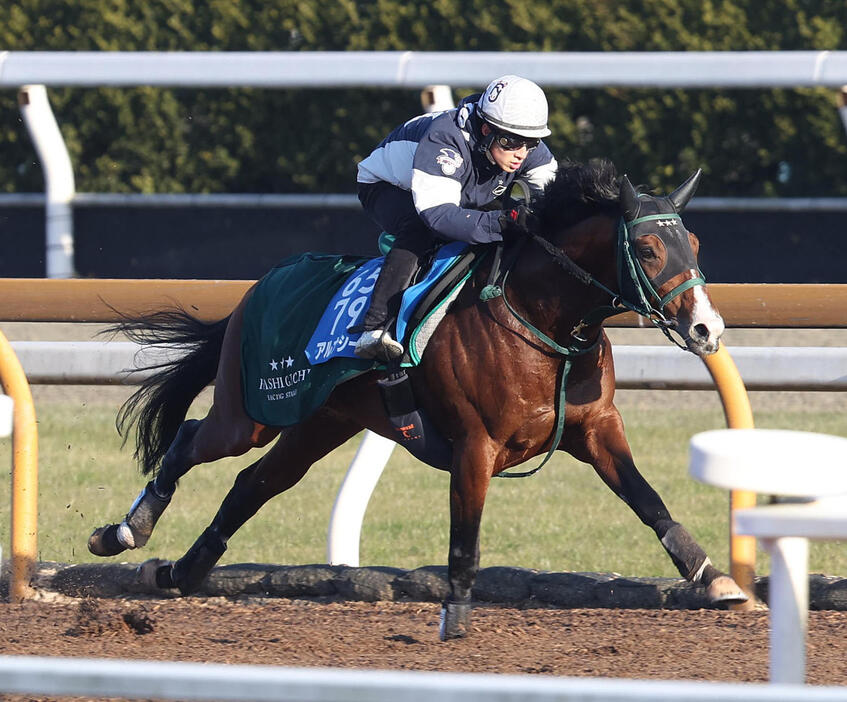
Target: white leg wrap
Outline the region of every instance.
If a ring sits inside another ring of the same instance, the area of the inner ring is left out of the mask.
[[[118,526],[116,535],[117,539],[125,548],[130,549],[136,548],[135,543],[135,538],[129,525],[124,519]]]
[[[701,581],[703,573],[707,565],[710,565],[711,563],[710,559],[707,556],[706,558],[698,570],[692,578],[691,583],[697,583]]]

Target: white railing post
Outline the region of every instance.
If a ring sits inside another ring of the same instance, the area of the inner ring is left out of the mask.
[[[45,178],[46,204],[46,278],[66,278],[75,277],[72,202],[75,192],[74,174],[67,149],[49,103],[44,85],[26,85],[19,91],[19,104],[23,118],[40,160]]]
[[[368,502],[395,446],[394,442],[370,431],[366,431],[359,447],[350,465],[337,495],[330,519],[327,538],[327,562],[332,565],[359,566],[359,548],[361,529]]]
[[[8,437],[12,435],[13,421],[13,416],[14,402],[10,396],[0,393],[0,438]]]
[[[771,652],[769,666],[771,683],[803,683],[805,679],[806,657],[806,639],[808,615],[808,539],[796,537],[785,537],[773,539],[762,539],[762,544],[771,556],[771,571],[769,581],[769,604],[771,625],[770,638]]]
[[[13,427],[13,418],[14,402],[10,396],[0,393],[0,438],[11,436]],[[2,563],[2,544],[0,544],[0,566]]]

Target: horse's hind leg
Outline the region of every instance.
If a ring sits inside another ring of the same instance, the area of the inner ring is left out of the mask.
[[[706,589],[707,596],[712,603],[735,603],[747,601],[748,597],[732,578],[715,568],[705,552],[685,528],[673,519],[661,498],[638,471],[634,463],[619,413],[612,407],[579,428],[579,438],[567,437],[567,449],[577,458],[591,464],[604,481],[635,513],[644,524],[652,528],[680,574],[690,582],[702,584]]]
[[[142,565],[141,576],[145,582],[164,588],[178,588],[182,594],[187,594],[197,589],[209,572],[225,552],[228,539],[272,497],[293,487],[306,473],[313,463],[356,434],[363,427],[359,423],[340,419],[325,408],[305,422],[284,430],[277,442],[262,458],[240,472],[212,521],[184,556],[173,564],[156,559]]]
[[[277,434],[278,430],[257,425],[243,413],[242,406],[240,380],[240,340],[244,302],[233,313],[225,334],[218,365],[213,404],[204,420],[191,419],[183,421],[163,458],[154,478],[143,489],[120,524],[110,524],[96,529],[89,538],[88,547],[93,554],[101,556],[114,556],[126,550],[143,547],[149,539],[157,522],[169,504],[179,480],[194,466],[226,457],[241,455],[251,448],[264,446]]]
[[[228,421],[211,414],[202,420],[186,420],[181,426],[174,441],[165,456],[155,478],[148,482],[133,503],[121,524],[112,524],[97,528],[89,538],[88,547],[93,554],[101,556],[115,556],[127,549],[137,549],[146,545],[159,519],[169,504],[176,488],[177,481],[196,465],[228,457],[241,455],[252,448],[264,446],[276,435],[277,431],[257,425],[250,421]]]

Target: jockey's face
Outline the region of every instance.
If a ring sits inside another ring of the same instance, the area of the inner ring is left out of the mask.
[[[538,144],[537,140],[528,139],[525,141],[519,137],[515,138],[520,144],[519,148],[504,148],[495,136],[490,145],[489,152],[493,161],[505,172],[513,172],[518,170],[529,153]],[[488,136],[493,131],[487,123],[483,123],[482,128],[483,135]]]

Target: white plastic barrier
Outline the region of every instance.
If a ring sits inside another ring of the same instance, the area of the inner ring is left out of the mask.
[[[11,436],[13,428],[13,417],[14,403],[11,397],[4,394],[0,394],[0,438]],[[2,564],[2,544],[0,544],[0,564]]]
[[[691,439],[690,473],[699,481],[720,487],[781,496],[783,503],[734,511],[735,532],[757,537],[772,556],[769,585],[770,631],[770,678],[774,683],[803,683],[805,679],[805,642],[808,613],[808,539],[847,539],[847,439],[823,434],[783,430],[749,429],[728,429],[699,433]]]
[[[581,678],[404,671],[283,668],[279,667],[143,661],[0,656],[0,692],[65,696],[88,696],[136,699],[237,700],[241,702],[472,702],[710,702],[844,702],[846,688],[678,681]]]
[[[143,350],[134,342],[112,341],[36,342],[18,341],[11,343],[31,384],[113,384],[137,382],[147,374],[143,372],[125,373],[129,369],[162,360],[180,352],[174,350]],[[847,350],[839,348],[773,347],[734,347],[732,354],[747,389],[788,390],[847,390]],[[362,524],[369,500],[395,446],[394,442],[367,431],[364,440],[350,466],[337,496],[330,520],[327,539],[327,562],[333,564],[359,565],[359,545]],[[714,382],[698,357],[671,346],[621,346],[613,346],[616,370],[616,380],[618,388],[673,389],[714,389]]]
[[[363,439],[350,465],[337,494],[330,518],[327,539],[327,564],[358,566],[361,529],[368,503],[373,492],[396,444],[392,441],[370,431],[366,431]]]
[[[115,341],[13,341],[12,346],[31,384],[117,384],[137,382],[146,375],[140,372],[127,376],[124,371],[178,354],[177,350],[165,351],[153,349],[141,352],[141,347],[133,342]],[[847,349],[836,347],[783,347],[731,347],[731,353],[747,390],[847,391]],[[614,345],[613,349],[617,387],[623,389],[667,389],[712,390],[715,384],[702,361],[694,355],[670,345],[654,346]]]
[[[26,84],[77,86],[176,86],[294,88],[363,87],[423,87],[433,84],[482,87],[505,70],[530,78],[546,88],[624,86],[654,88],[685,88],[726,87],[743,88],[824,86],[838,88],[847,83],[847,51],[701,51],[629,52],[364,51],[206,52],[9,51],[0,53],[0,86],[15,87]]]
[[[11,436],[13,425],[13,417],[14,403],[11,397],[4,394],[0,394],[0,438]]]

